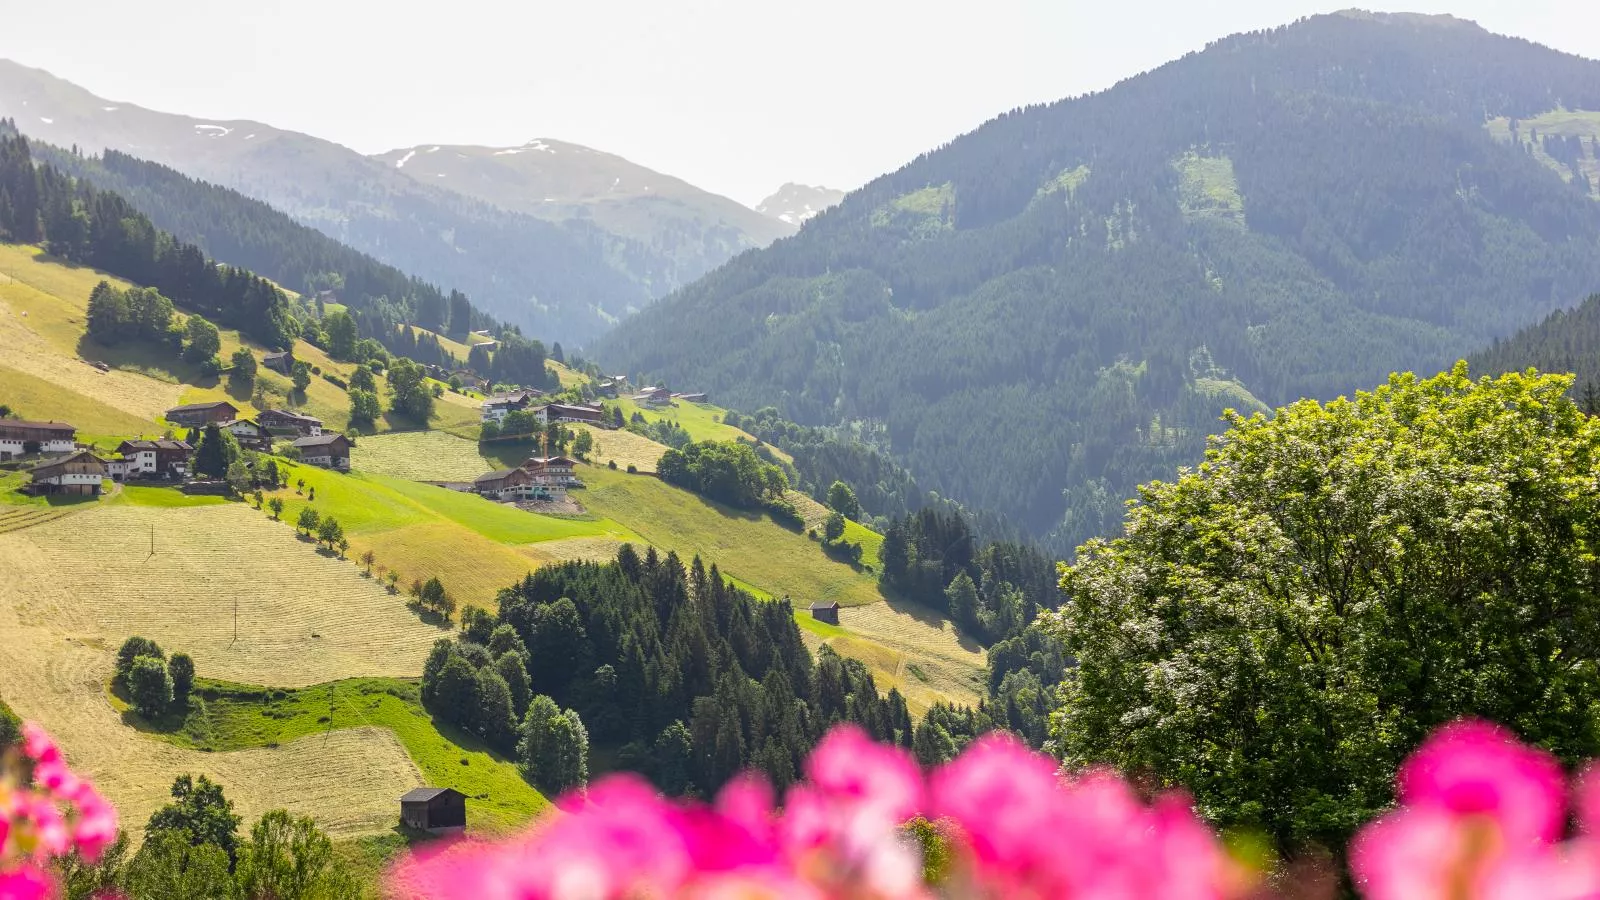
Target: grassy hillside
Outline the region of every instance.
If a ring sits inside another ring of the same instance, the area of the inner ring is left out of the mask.
[[[414,580],[438,576],[458,601],[491,607],[496,591],[521,578],[549,555],[537,549],[544,542],[576,539],[639,540],[627,527],[604,518],[562,518],[532,514],[471,495],[382,475],[366,473],[342,474],[304,466],[292,469],[291,486],[274,494],[286,503],[281,528],[291,528],[301,508],[313,504],[321,515],[338,518],[350,542],[352,560],[371,549],[379,566],[397,572],[402,590]],[[454,438],[464,459],[477,459],[475,443]],[[292,483],[304,479],[304,492]]]
[[[0,244],[0,343],[7,351],[0,359],[0,400],[25,417],[66,421],[78,426],[87,441],[106,436],[159,435],[167,427],[159,422],[163,411],[178,404],[226,398],[248,416],[259,410],[251,391],[233,390],[228,380],[205,376],[164,350],[134,344],[106,347],[86,338],[87,297],[101,279],[123,288],[128,283],[107,274],[50,257],[34,246]],[[309,384],[301,411],[322,419],[330,428],[345,429],[350,412],[347,392],[317,374]],[[429,426],[475,438],[480,416],[477,402],[448,392],[438,404]],[[290,380],[263,368],[256,379],[261,405],[289,407]],[[293,348],[297,358],[347,382],[354,364],[333,361],[322,351],[300,340]],[[243,344],[260,356],[264,348],[242,339],[237,331],[223,330],[221,356],[225,359]],[[376,423],[379,431],[413,426],[384,416]],[[109,364],[113,371],[101,372],[89,363],[99,361]],[[380,396],[387,406],[387,386],[379,379]]]
[[[421,480],[448,480],[504,462],[482,454],[476,443],[436,433],[404,433],[365,439],[377,451],[370,457],[358,446],[355,467],[375,461],[384,474],[369,470],[346,476],[300,466],[291,478],[316,488],[316,508],[341,520],[351,541],[351,559],[372,548],[379,564],[401,572],[401,585],[436,574],[457,598],[488,607],[497,591],[536,566],[566,559],[607,559],[622,541],[716,562],[724,574],[759,597],[789,597],[801,611],[796,618],[815,644],[826,643],[868,664],[884,687],[900,686],[917,712],[939,699],[975,704],[981,695],[985,655],[979,646],[962,638],[939,613],[886,600],[871,569],[856,570],[823,554],[817,541],[779,525],[766,515],[723,507],[644,474],[634,475],[599,464],[582,466],[578,473],[588,487],[571,492],[587,513],[576,517],[536,515],[460,493],[401,480],[400,475]],[[812,602],[835,601],[852,608],[842,629],[818,623],[802,610]],[[864,562],[876,568],[882,536],[851,522],[845,537],[864,545]],[[291,486],[277,495],[286,501],[284,523],[291,523],[308,500]],[[827,511],[807,497],[793,495],[809,527],[821,522]],[[600,445],[632,439],[659,450],[659,445],[621,432],[597,430]],[[507,451],[506,461],[522,454]]]

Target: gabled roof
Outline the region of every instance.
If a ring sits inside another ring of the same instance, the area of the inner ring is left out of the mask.
[[[248,425],[259,430],[262,426],[253,420],[247,419],[235,419],[220,423],[220,428],[231,428],[240,425]]]
[[[425,787],[420,787],[410,790],[400,798],[401,802],[420,802],[427,801],[446,793],[460,793],[451,788]]]
[[[263,361],[284,358],[292,358],[292,351],[276,351],[274,352],[268,352],[263,355]]]
[[[314,447],[329,445],[337,441],[347,441],[344,435],[336,432],[328,432],[318,436],[301,437],[295,440],[292,445],[297,448]]]
[[[79,461],[86,457],[103,465],[104,461],[88,450],[79,450],[64,456],[41,462],[31,468],[29,472],[36,473],[45,470],[58,467],[72,462]]]
[[[315,424],[320,426],[322,423],[320,419],[285,410],[275,409],[267,409],[260,414],[264,417],[270,415],[283,418]]]
[[[840,609],[840,605],[836,600],[825,604],[811,603],[808,609],[812,611],[819,610],[831,610],[836,611]]]
[[[134,440],[126,440],[117,448],[119,452],[125,452],[122,448],[131,448],[135,450],[193,451],[193,447],[186,441],[171,439],[162,439],[152,440],[136,439]]]
[[[490,472],[479,476],[474,479],[474,484],[483,484],[502,481],[520,470],[516,469],[504,469]]]
[[[0,427],[26,428],[30,429],[58,431],[70,433],[75,433],[76,427],[66,423],[11,419],[0,419]]]
[[[208,402],[182,405],[167,410],[167,414],[197,411],[201,411],[213,409],[225,406],[236,411],[237,407],[227,401],[212,401]]]

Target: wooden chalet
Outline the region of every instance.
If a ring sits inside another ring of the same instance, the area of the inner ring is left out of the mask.
[[[347,471],[350,467],[350,455],[351,445],[348,438],[336,432],[330,432],[312,436],[302,437],[293,441],[293,446],[300,451],[302,462],[319,467]]]
[[[532,474],[521,468],[494,471],[478,476],[473,482],[473,491],[487,498],[502,501],[507,501],[530,498],[540,491],[535,487]]]
[[[547,424],[551,421],[573,423],[604,424],[604,411],[598,406],[551,403],[536,411],[541,424]]]
[[[814,602],[809,606],[809,611],[813,619],[835,625],[840,624],[839,613],[841,608],[839,603],[835,601],[825,604],[818,604]]]
[[[117,447],[117,452],[122,458],[122,464],[112,469],[113,476],[119,468],[125,478],[139,477],[181,479],[187,475],[194,449],[187,441],[170,439],[152,440],[125,440]]]
[[[263,452],[271,452],[272,436],[270,431],[256,421],[245,419],[237,419],[223,424],[219,427],[231,433],[242,447]]]
[[[503,423],[507,415],[514,411],[524,410],[532,406],[544,392],[528,389],[493,395],[482,402],[482,422],[494,421],[498,424]]]
[[[450,377],[455,377],[464,388],[476,390],[482,390],[488,386],[488,382],[480,376],[468,370],[459,369],[450,372],[448,377],[440,380],[448,381]]]
[[[239,411],[234,405],[226,401],[214,401],[203,403],[189,404],[176,407],[166,411],[165,418],[172,423],[193,427],[199,427],[213,423],[219,424],[237,419]]]
[[[100,495],[103,480],[107,477],[107,468],[104,462],[88,450],[80,450],[59,458],[40,463],[29,470],[30,479],[29,490],[32,494]]]
[[[459,833],[465,829],[466,821],[465,795],[451,788],[425,788],[412,789],[400,798],[402,824],[410,828],[435,834]]]
[[[267,368],[286,376],[291,376],[295,360],[291,349],[287,351],[271,352],[262,355],[262,365]]]
[[[519,467],[531,477],[532,485],[565,491],[566,487],[579,485],[580,481],[575,474],[577,462],[569,457],[558,456],[556,457],[531,457]]]
[[[33,421],[13,419],[0,419],[0,462],[31,453],[69,453],[75,451],[75,427],[66,423]]]
[[[633,395],[633,399],[637,404],[656,406],[670,405],[673,396],[670,391],[663,387],[647,387]]]
[[[257,422],[271,433],[287,435],[294,434],[304,437],[321,436],[324,426],[320,419],[285,410],[269,409],[260,413],[257,418]]]

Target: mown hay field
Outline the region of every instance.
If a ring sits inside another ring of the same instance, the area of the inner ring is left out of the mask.
[[[470,481],[494,468],[479,454],[477,443],[440,431],[405,431],[361,437],[352,452],[352,466],[355,470],[404,480],[464,482]]]
[[[423,623],[405,607],[404,598],[390,594],[351,563],[325,556],[261,513],[239,504],[171,508],[117,504],[83,509],[70,516],[5,535],[0,551],[12,580],[45,586],[34,593],[30,614],[43,621],[59,618],[60,606],[71,606],[113,644],[135,633],[154,639],[164,647],[189,653],[204,676],[290,687],[359,675],[416,676],[438,630]]]
[[[515,763],[488,749],[478,738],[448,725],[439,726],[421,705],[417,681],[363,677],[285,691],[201,679],[196,689],[207,698],[204,708],[191,711],[181,727],[161,737],[180,746],[229,751],[285,744],[350,729],[381,728],[397,737],[429,786],[454,788],[467,796],[468,816],[475,833],[520,827],[547,805],[542,795],[523,779]]]
[[[614,460],[618,469],[625,472],[630,464],[640,473],[654,473],[663,452],[667,450],[666,446],[645,437],[623,430],[610,430],[588,425],[573,425],[572,428],[590,432],[595,442],[595,449],[589,454],[590,460],[601,467]]]
[[[105,606],[136,583],[109,571],[85,584],[81,574],[61,565],[66,559],[92,559],[106,541],[137,544],[141,535],[116,532],[112,524],[144,524],[112,514],[75,540],[49,533],[68,526],[75,531],[110,513],[216,513],[221,509],[163,511],[125,507],[87,510],[60,521],[0,535],[0,561],[9,576],[0,580],[0,682],[7,702],[25,719],[37,721],[58,738],[73,766],[92,779],[118,809],[125,826],[136,832],[154,809],[167,801],[171,780],[182,773],[204,774],[224,784],[239,813],[249,819],[277,806],[311,816],[337,837],[384,832],[393,827],[397,792],[426,782],[391,730],[363,728],[304,737],[277,746],[223,753],[204,753],[159,742],[127,725],[110,704],[106,689],[123,632],[100,621]],[[258,662],[253,671],[332,669],[302,649]],[[186,627],[150,630],[170,650],[195,648],[181,643]],[[257,573],[244,552],[233,556],[243,578]],[[217,656],[196,654],[203,673]],[[420,654],[409,665],[393,664],[394,668],[420,669]],[[305,601],[326,603],[328,597],[307,597]],[[131,606],[148,602],[133,596]],[[282,789],[292,778],[295,790]]]

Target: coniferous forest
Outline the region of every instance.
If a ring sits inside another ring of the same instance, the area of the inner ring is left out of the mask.
[[[517,741],[515,722],[540,695],[577,714],[590,740],[617,749],[619,767],[646,773],[667,791],[711,794],[745,767],[760,768],[782,786],[795,781],[804,755],[828,727],[839,722],[856,722],[878,740],[909,745],[914,734],[905,701],[895,689],[882,696],[863,664],[823,649],[815,662],[803,643],[789,603],[761,601],[727,584],[714,564],[708,570],[697,557],[687,568],[673,553],[660,558],[652,547],[642,555],[625,545],[614,562],[601,564],[575,562],[542,568],[500,594],[496,618],[466,616],[458,642],[437,648],[424,673],[423,697],[509,752]],[[491,702],[487,717],[483,697],[500,697],[507,647],[521,647],[509,657],[526,668],[510,676],[521,684],[504,692],[510,703]],[[473,677],[452,659],[472,660],[481,674]],[[451,683],[488,682],[489,688],[452,689]],[[512,633],[502,635],[495,626],[509,626]]]
[[[768,407],[804,426],[868,425],[922,488],[974,508],[998,510],[1061,556],[1092,535],[1115,532],[1133,487],[1198,459],[1224,408],[1247,410],[1352,391],[1397,370],[1434,371],[1600,288],[1600,205],[1518,144],[1497,141],[1486,126],[1498,116],[1516,120],[1556,108],[1600,110],[1600,66],[1448,18],[1335,15],[1228,39],[1098,94],[1011,112],[855,192],[788,241],[745,255],[619,326],[593,350],[601,364],[711,391],[735,409]]]
[[[236,328],[270,348],[288,348],[301,331],[286,294],[273,283],[244,269],[214,264],[198,246],[181,242],[159,229],[118,194],[96,189],[49,166],[35,166],[26,139],[0,128],[0,235],[11,241],[45,244],[49,251],[71,261],[99,268],[160,292],[188,308],[226,326]]]

